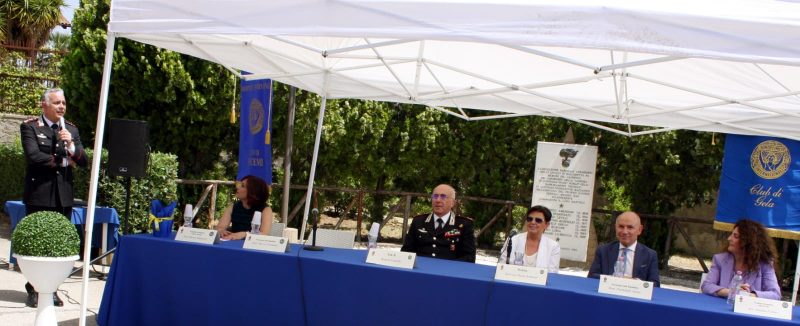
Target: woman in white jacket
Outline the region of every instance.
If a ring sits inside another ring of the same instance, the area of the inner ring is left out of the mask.
[[[549,227],[552,216],[552,214],[548,208],[540,205],[529,208],[524,223],[526,232],[518,234],[511,238],[511,254],[507,254],[508,246],[507,241],[503,246],[498,264],[499,263],[507,263],[520,264],[526,266],[533,266],[546,269],[551,273],[558,273],[560,261],[560,247],[559,243],[544,235],[545,230]]]

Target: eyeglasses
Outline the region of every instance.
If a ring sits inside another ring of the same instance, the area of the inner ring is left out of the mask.
[[[538,217],[533,218],[535,217],[528,216],[527,218],[526,216],[526,221],[529,222],[535,221],[537,224],[541,224],[545,222],[544,218]]]
[[[449,197],[445,194],[432,194],[431,198],[433,199],[431,200],[437,200],[437,199],[441,200],[445,200]]]

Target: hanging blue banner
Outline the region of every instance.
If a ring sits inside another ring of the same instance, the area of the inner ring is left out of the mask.
[[[773,236],[796,239],[800,238],[800,142],[779,138],[735,135],[729,134],[725,140],[725,148],[716,217],[715,228],[726,230],[732,229],[732,224],[741,219],[757,220],[770,230]]]
[[[241,104],[239,146],[239,161],[237,181],[248,175],[260,177],[268,184],[272,184],[271,124],[272,116],[272,95],[271,80],[264,80],[246,81],[242,80],[241,85]]]

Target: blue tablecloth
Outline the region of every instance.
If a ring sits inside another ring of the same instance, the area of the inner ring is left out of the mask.
[[[448,261],[418,256],[414,271],[369,264],[365,263],[367,251],[326,248],[324,252],[301,251],[300,258],[303,276],[303,288],[308,325],[355,325],[360,324],[385,325],[482,325],[486,317],[485,307],[493,277],[494,271],[472,263]]]
[[[671,325],[773,325],[800,324],[800,308],[795,308],[792,321],[756,317],[733,313],[723,299],[701,294],[656,288],[652,302],[597,293],[598,280],[563,275],[551,274],[546,287],[493,280],[495,267],[419,257],[413,271],[366,264],[366,251],[327,248],[321,252],[299,250],[299,246],[292,246],[290,253],[278,254],[241,249],[243,241],[232,241],[213,246],[178,242],[146,235],[123,236],[106,286],[98,317],[99,325],[430,325],[511,325],[537,323],[550,325],[625,324]]]
[[[113,248],[117,242],[117,231],[119,227],[119,216],[117,212],[114,208],[102,207],[96,207],[94,220],[95,224],[109,223],[108,232],[107,248]],[[5,209],[11,220],[11,230],[12,234],[16,226],[26,215],[25,205],[20,201],[7,201],[5,204]],[[81,225],[85,224],[87,209],[86,207],[75,206],[72,211],[71,222],[76,225]],[[101,247],[102,235],[102,228],[98,225],[93,228],[92,241],[92,247]],[[11,256],[11,249],[9,249],[9,262],[15,264],[16,260]],[[83,238],[83,233],[79,235]]]
[[[613,325],[618,324],[679,325],[777,325],[800,324],[800,308],[795,308],[792,321],[764,318],[732,313],[732,306],[727,305],[724,299],[702,294],[658,288],[654,289],[652,301],[648,301],[598,293],[598,280],[567,275],[549,274],[547,287],[508,282],[496,281],[487,308],[487,325],[512,325],[528,323],[532,320],[546,324],[580,325],[599,324]]]
[[[149,234],[123,235],[119,243],[103,295],[98,320],[100,325],[288,325],[304,325],[304,320],[300,279],[297,260],[299,246],[292,246],[290,252],[284,254],[260,252],[242,249],[243,241],[230,241],[214,246],[179,242],[166,238],[157,238]]]

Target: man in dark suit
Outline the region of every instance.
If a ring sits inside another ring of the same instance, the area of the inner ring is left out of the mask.
[[[21,135],[21,141],[27,166],[25,176],[23,201],[28,215],[40,211],[52,211],[59,212],[68,218],[72,215],[73,197],[73,167],[77,165],[81,167],[87,166],[87,159],[80,138],[78,128],[71,123],[63,120],[67,106],[63,91],[59,89],[47,89],[42,96],[42,115],[25,121],[20,125]],[[28,295],[27,306],[36,307],[38,295],[28,282],[26,288]],[[61,299],[54,295],[54,302],[56,306],[63,306]]]
[[[628,211],[621,214],[617,217],[615,225],[617,241],[602,246],[596,249],[594,260],[590,268],[589,277],[598,278],[602,275],[613,275],[617,260],[623,261],[622,266],[621,276],[639,279],[653,282],[656,287],[660,287],[657,253],[643,244],[639,244],[637,240],[643,229],[640,218],[635,212]]]
[[[456,194],[454,188],[445,184],[435,187],[432,194],[432,213],[414,217],[401,250],[407,252],[414,252],[421,256],[470,262],[475,262],[475,240],[472,220],[468,218],[457,215],[451,211],[455,203]]]

